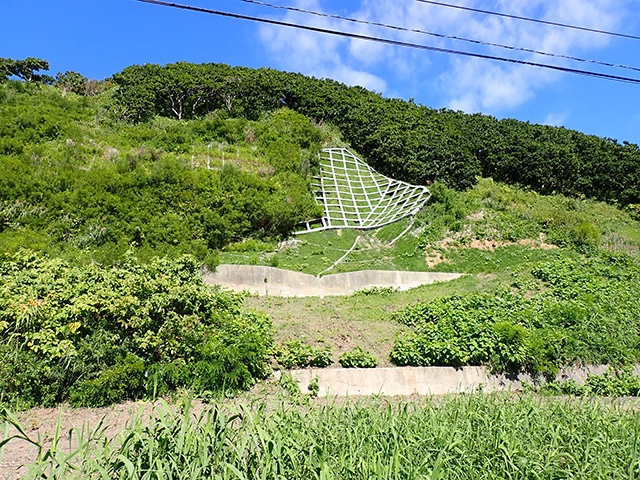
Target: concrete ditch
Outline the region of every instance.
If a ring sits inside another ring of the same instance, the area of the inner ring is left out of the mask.
[[[532,382],[531,376],[524,374],[510,376],[491,374],[485,366],[466,366],[464,367],[394,367],[363,369],[351,369],[335,368],[294,370],[289,371],[303,393],[307,393],[309,383],[317,376],[319,387],[318,396],[360,396],[380,394],[389,395],[437,395],[468,392],[519,391],[525,382]],[[565,368],[555,378],[562,381],[572,379],[583,385],[589,374],[601,375],[608,369],[606,365]],[[636,365],[634,369],[634,375],[640,375],[640,366]]]
[[[457,273],[368,270],[326,275],[321,277],[267,266],[239,265],[219,265],[214,272],[204,274],[204,282],[213,285],[219,285],[237,291],[247,290],[253,294],[290,297],[295,296],[301,297],[312,296],[349,295],[358,290],[374,287],[391,287],[404,290],[439,281],[449,281],[465,275]]]

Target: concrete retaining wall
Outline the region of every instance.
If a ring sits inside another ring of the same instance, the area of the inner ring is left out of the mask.
[[[300,296],[349,295],[360,289],[375,287],[392,287],[404,290],[437,281],[446,281],[458,278],[464,274],[453,273],[370,270],[327,275],[318,278],[312,275],[266,266],[234,265],[219,265],[214,273],[205,274],[204,279],[207,284],[220,285],[237,291],[246,290],[259,295],[290,296]]]
[[[305,394],[308,390],[309,383],[316,375],[319,380],[319,396],[335,395],[340,396],[353,396],[379,394],[394,395],[430,394],[435,395],[476,391],[480,388],[487,392],[501,390],[517,390],[522,388],[522,381],[532,381],[530,376],[522,374],[512,377],[490,374],[484,366],[467,366],[465,367],[398,367],[363,369],[346,369],[338,368],[294,370],[290,372]],[[602,374],[608,366],[592,366],[587,367],[564,369],[555,377],[559,380],[573,379],[579,383],[583,384],[588,374]],[[640,376],[640,367],[636,366],[633,373]]]

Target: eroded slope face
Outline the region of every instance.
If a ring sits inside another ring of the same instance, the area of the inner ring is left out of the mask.
[[[324,209],[324,217],[314,222],[307,222],[306,229],[296,233],[306,233],[312,231],[343,228],[371,229],[380,227],[417,213],[430,197],[429,190],[423,186],[416,186],[381,175],[364,162],[347,150],[341,148],[323,149],[320,155],[321,173],[314,184],[316,200]]]

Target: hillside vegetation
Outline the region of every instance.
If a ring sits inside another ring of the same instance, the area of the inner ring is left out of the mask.
[[[69,400],[75,405],[98,405],[186,388],[207,398],[248,388],[270,372],[270,364],[285,367],[334,365],[340,358],[349,365],[490,365],[493,369],[552,374],[561,366],[593,362],[623,365],[640,360],[638,182],[640,155],[636,146],[557,128],[432,109],[328,81],[278,71],[184,64],[133,66],[88,89],[71,71],[46,85],[25,75],[22,81],[0,79],[0,401],[20,408]],[[350,145],[376,168],[394,178],[430,185],[432,200],[418,215],[373,232],[332,231],[289,237],[299,222],[321,215],[310,190],[319,147]],[[372,289],[347,298],[309,299],[243,298],[205,286],[199,276],[201,264],[213,269],[220,262],[266,264],[317,274],[372,268],[464,272],[476,275],[407,292]],[[359,236],[357,248],[337,263]]]
[[[628,204],[640,204],[640,151],[637,145],[588,135],[562,128],[530,124],[510,119],[500,120],[484,115],[432,109],[409,101],[387,98],[359,87],[348,87],[338,82],[268,69],[251,69],[220,64],[201,64],[178,63],[162,66],[149,64],[132,66],[113,76],[114,84],[112,110],[119,118],[142,122],[156,115],[177,118],[199,117],[216,110],[228,111],[229,115],[257,119],[266,112],[286,107],[321,122],[328,122],[338,127],[347,141],[379,171],[394,178],[421,185],[438,180],[460,189],[473,185],[479,175],[500,181],[529,187],[541,193],[560,193]]]
[[[224,113],[214,113],[205,118],[187,122],[158,117],[144,124],[129,124],[112,120],[99,99],[63,94],[55,88],[15,82],[0,85],[0,149],[3,171],[0,181],[0,248],[9,253],[25,247],[68,258],[113,263],[131,249],[142,259],[168,255],[193,254],[212,268],[216,265],[216,250],[231,242],[252,235],[260,238],[286,235],[299,221],[319,216],[318,208],[309,192],[309,175],[314,166],[317,149],[331,140],[332,132],[316,125],[301,115],[285,109],[266,114],[258,121],[227,117]]]
[[[350,297],[326,298],[319,303],[308,299],[247,298],[247,304],[268,312],[274,322],[277,341],[303,337],[315,347],[332,349],[338,356],[356,345],[364,346],[382,360],[383,365],[492,365],[498,370],[513,369],[552,374],[561,366],[589,363],[627,364],[638,361],[640,350],[637,322],[640,224],[630,214],[605,203],[572,199],[558,195],[545,196],[483,179],[473,188],[461,193],[436,183],[432,188],[434,199],[417,217],[373,232],[322,232],[297,236],[298,243],[278,252],[264,244],[252,251],[248,241],[243,252],[231,251],[221,253],[224,262],[269,263],[317,274],[333,264],[351,247],[358,234],[363,239],[347,257],[326,273],[376,268],[464,272],[474,274],[451,282],[425,286],[405,292],[372,289]],[[412,222],[414,227],[393,245],[387,244]]]

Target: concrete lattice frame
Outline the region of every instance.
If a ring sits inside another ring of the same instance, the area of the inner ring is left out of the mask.
[[[374,170],[368,165],[344,148],[323,149],[319,155],[321,174],[312,184],[315,189],[316,202],[324,208],[324,215],[321,219],[311,222],[306,222],[306,229],[295,233],[305,233],[322,230],[343,228],[372,229],[381,227],[417,213],[429,199],[430,193],[426,187],[412,185],[383,176]],[[322,225],[317,227],[311,226],[318,223]]]

